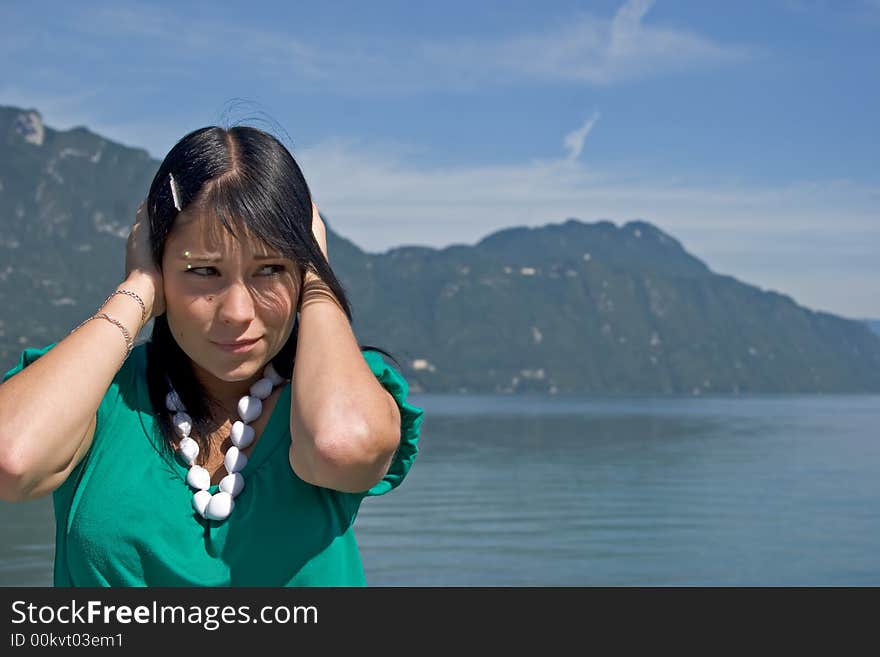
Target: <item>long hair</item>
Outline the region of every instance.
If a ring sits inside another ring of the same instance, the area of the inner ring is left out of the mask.
[[[303,271],[315,272],[332,291],[350,322],[352,315],[346,293],[323,254],[312,232],[312,201],[309,189],[300,168],[286,147],[272,135],[253,127],[238,126],[227,129],[213,126],[195,130],[186,135],[169,151],[155,175],[147,197],[151,251],[154,265],[161,272],[165,244],[177,215],[191,205],[219,220],[225,230],[236,237],[235,224],[243,225],[254,237],[299,265]],[[166,446],[170,451],[177,436],[165,401],[170,385],[174,387],[192,419],[192,436],[199,444],[201,455],[211,453],[207,438],[212,426],[212,408],[220,407],[195,376],[190,359],[176,342],[164,313],[156,317],[147,347],[147,377],[150,399]],[[281,350],[271,361],[276,371],[285,378],[291,378],[296,354],[299,320],[295,318],[291,335]],[[386,355],[400,367],[392,355],[377,347],[359,344],[360,351],[373,350]],[[173,175],[176,189],[172,191],[169,174]]]

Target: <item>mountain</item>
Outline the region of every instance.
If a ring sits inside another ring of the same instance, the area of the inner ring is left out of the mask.
[[[332,217],[325,216],[331,262],[350,297],[358,342],[384,347],[398,358],[413,392],[671,393],[675,394],[880,392],[880,338],[864,323],[804,308],[784,294],[760,289],[716,272],[688,253],[677,240],[646,221],[632,221],[619,227],[608,221],[588,223],[575,219],[535,228],[513,227],[493,233],[473,245],[455,245],[440,249],[406,245],[378,254],[367,253],[332,229]],[[0,367],[10,368],[25,346],[41,346],[59,339],[96,309],[123,277],[126,238],[138,202],[144,197],[158,164],[145,151],[115,143],[80,127],[61,132],[44,125],[38,111],[0,106],[0,133],[4,150],[0,163],[0,303]]]
[[[133,149],[108,141],[82,127],[60,132],[45,126],[38,112],[0,106],[0,141],[3,151],[0,160],[0,307],[8,309],[0,314],[0,363],[11,363],[25,346],[41,346],[61,338],[99,305],[124,275],[125,242],[136,207],[147,191],[157,164],[145,150]]]
[[[864,319],[863,322],[874,332],[880,336],[880,319]]]

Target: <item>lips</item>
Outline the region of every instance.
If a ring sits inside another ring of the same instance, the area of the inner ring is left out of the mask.
[[[214,343],[223,346],[233,347],[236,346],[243,346],[247,345],[252,344],[259,340],[259,338],[248,340],[241,340],[233,342],[216,342]]]
[[[250,352],[260,339],[259,338],[247,341],[237,341],[233,343],[213,343],[219,349],[226,353],[233,354],[242,354]]]

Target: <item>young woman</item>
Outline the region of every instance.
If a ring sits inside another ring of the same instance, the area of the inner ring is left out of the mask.
[[[26,349],[0,387],[0,497],[10,501],[53,494],[56,521],[55,586],[349,586],[366,584],[352,525],[363,498],[384,493],[401,484],[416,455],[423,410],[407,403],[408,386],[401,373],[384,362],[379,349],[359,346],[352,331],[349,301],[328,263],[325,229],[297,163],[281,142],[259,129],[206,127],[186,135],[165,157],[138,212],[127,243],[126,277],[100,308],[61,341],[40,349]],[[132,339],[151,318],[155,320],[150,341],[134,347]]]

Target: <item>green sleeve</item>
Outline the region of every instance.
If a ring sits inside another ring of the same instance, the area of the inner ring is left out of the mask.
[[[4,384],[10,378],[37,360],[43,355],[53,348],[58,343],[53,343],[41,348],[26,348],[21,354],[18,363],[4,374],[3,379]]]
[[[388,471],[385,477],[368,490],[359,495],[366,497],[381,495],[397,487],[407,475],[417,455],[420,430],[425,410],[410,404],[407,400],[409,389],[408,383],[398,371],[387,364],[380,353],[372,350],[361,352],[375,376],[396,401],[399,408],[401,419],[401,441]]]

